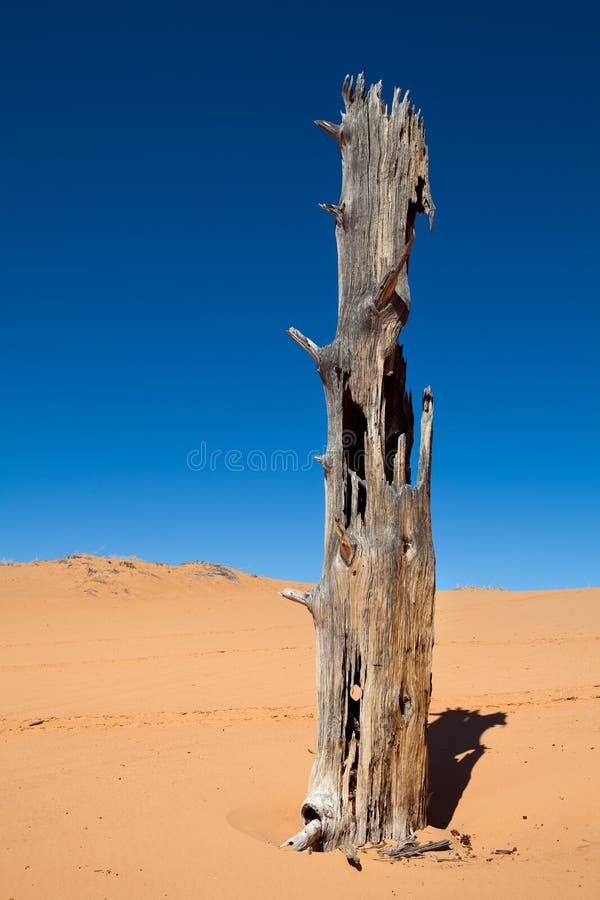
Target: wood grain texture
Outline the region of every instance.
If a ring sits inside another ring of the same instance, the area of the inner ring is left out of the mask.
[[[342,91],[346,109],[340,125],[320,121],[316,123],[336,141],[342,157],[343,181],[340,202],[324,206],[334,216],[338,250],[339,306],[335,340],[321,348],[292,328],[289,333],[315,359],[324,387],[328,419],[328,446],[322,462],[326,489],[325,553],[322,577],[306,604],[314,619],[317,643],[318,749],[301,815],[305,826],[318,820],[311,830],[323,850],[391,839],[401,841],[426,823],[427,787],[426,727],[431,688],[435,567],[430,518],[430,479],[433,397],[429,387],[423,393],[419,463],[415,483],[411,483],[410,456],[413,443],[414,418],[411,398],[406,391],[406,365],[397,339],[410,311],[408,267],[417,213],[433,214],[423,120],[397,89],[388,115],[379,83],[366,91],[362,75],[355,82],[347,77]]]

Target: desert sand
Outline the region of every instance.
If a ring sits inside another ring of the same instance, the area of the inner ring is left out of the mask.
[[[135,560],[75,556],[63,560],[0,566],[0,767],[0,900],[91,898],[229,898],[242,897],[417,898],[598,897],[600,868],[599,776],[598,772],[600,671],[598,628],[600,589],[524,592],[468,588],[438,593],[430,733],[431,824],[420,839],[452,838],[453,850],[433,858],[382,862],[373,849],[361,855],[362,872],[350,867],[342,854],[298,854],[277,847],[300,827],[299,814],[315,749],[314,631],[308,612],[277,594],[292,585],[203,563],[169,566]]]

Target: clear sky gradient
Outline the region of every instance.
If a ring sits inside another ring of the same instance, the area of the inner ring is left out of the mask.
[[[311,360],[284,333],[292,324],[321,344],[333,338],[337,300],[334,221],[316,205],[339,198],[341,165],[335,144],[312,124],[315,118],[339,120],[343,77],[364,70],[368,82],[382,80],[388,102],[396,85],[409,89],[426,122],[437,223],[431,236],[421,220],[411,262],[412,313],[403,337],[414,395],[431,382],[437,399],[432,494],[439,587],[475,584],[522,589],[600,584],[598,208],[598,13],[591,3],[387,3],[217,4],[116,2],[5,4],[0,32],[1,382],[0,557],[15,560],[58,557],[75,552],[137,556],[170,563],[202,558],[281,578],[317,580],[322,563],[323,489],[321,468],[303,463],[326,439],[321,385]]]

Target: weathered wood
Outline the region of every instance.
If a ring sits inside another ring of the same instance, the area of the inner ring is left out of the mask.
[[[310,609],[311,591],[301,592],[290,589],[287,589],[280,592],[281,596],[305,606]]]
[[[320,203],[319,206],[333,216],[338,226],[343,227],[344,221],[344,210],[335,204],[324,203]]]
[[[330,136],[333,137],[339,144],[340,138],[340,126],[336,124],[323,120],[315,120],[315,124],[323,130]]]
[[[319,819],[314,819],[306,823],[303,829],[291,838],[281,844],[280,849],[290,846],[298,852],[300,852],[307,849],[319,841],[321,834],[322,827]]]
[[[425,853],[434,852],[447,851],[451,849],[450,840],[444,839],[436,842],[431,842],[421,845],[415,840],[409,840],[392,847],[388,847],[378,850],[379,855],[393,859],[417,857],[422,857]]]
[[[310,339],[308,338],[295,328],[289,328],[287,333],[291,336],[293,340],[309,353],[318,366],[320,361],[319,356],[320,348]]]
[[[316,360],[324,387],[328,419],[328,444],[323,463],[326,494],[325,553],[322,579],[309,598],[317,637],[318,749],[301,815],[307,830],[318,831],[319,846],[327,850],[389,839],[401,841],[425,824],[427,797],[427,717],[430,696],[435,567],[430,518],[430,481],[433,399],[430,387],[423,394],[420,453],[416,482],[412,485],[410,461],[414,424],[411,397],[405,392],[406,365],[397,339],[410,311],[408,268],[417,213],[433,214],[423,120],[397,89],[388,115],[379,83],[366,92],[363,76],[343,82],[344,112],[340,126],[318,121],[318,125],[335,138],[342,156],[343,180],[340,203],[326,207],[336,218],[339,280],[338,326],[334,341],[321,349],[292,328],[289,333]],[[290,841],[299,850],[307,842],[297,836]]]

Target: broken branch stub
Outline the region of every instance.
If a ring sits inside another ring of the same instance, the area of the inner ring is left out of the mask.
[[[296,851],[300,852],[307,849],[315,844],[319,839],[321,835],[321,823],[319,819],[314,819],[308,822],[302,830],[282,844],[280,849],[290,846]]]
[[[302,592],[291,589],[286,589],[280,592],[281,596],[292,601],[305,606],[310,610],[311,605],[312,591],[306,591]]]

